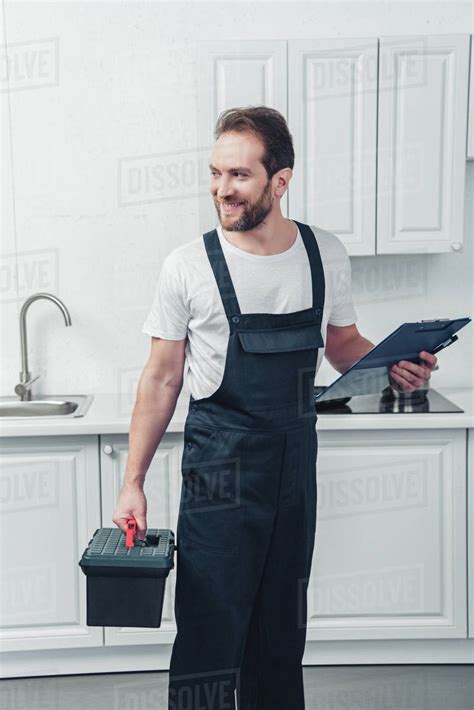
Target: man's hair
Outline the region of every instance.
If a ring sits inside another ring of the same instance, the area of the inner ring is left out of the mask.
[[[214,134],[216,140],[224,133],[232,131],[237,132],[251,132],[264,144],[264,151],[261,161],[265,168],[269,179],[281,169],[289,167],[293,170],[294,162],[294,151],[292,138],[285,118],[279,111],[265,106],[245,107],[228,109],[220,113],[217,121]]]

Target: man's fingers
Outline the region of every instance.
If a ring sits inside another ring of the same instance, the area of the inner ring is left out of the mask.
[[[410,368],[396,364],[393,367],[395,372],[399,375],[404,378],[410,383],[418,386],[425,382],[429,377],[431,373],[423,368],[412,363],[408,363],[414,367]]]
[[[438,369],[437,362],[437,358],[433,355],[422,350],[419,355],[425,364],[418,364],[403,360],[393,365],[390,371],[391,375],[395,381],[403,391],[412,391],[426,384],[430,377],[433,370]]]
[[[393,366],[391,372],[391,376],[396,383],[399,387],[400,389],[405,390],[409,385],[409,383],[395,370],[395,366]]]
[[[431,366],[435,366],[437,362],[437,358],[434,354],[426,352],[427,351],[421,351],[418,355],[424,360]]]
[[[113,519],[113,521],[117,526],[123,533],[126,533],[127,525],[126,520],[124,519]]]
[[[144,539],[145,535],[146,535],[147,527],[146,518],[138,515],[136,516],[137,528],[137,535],[140,539]]]
[[[397,367],[415,375],[424,380],[431,376],[431,369],[423,365],[419,365],[411,362],[403,360],[395,364]]]
[[[396,382],[402,386],[404,390],[409,389],[415,389],[420,386],[424,384],[426,380],[417,377],[406,370],[398,367],[396,364],[392,368],[391,373]]]

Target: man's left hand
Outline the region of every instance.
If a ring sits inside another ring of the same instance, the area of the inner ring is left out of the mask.
[[[437,360],[436,356],[424,351],[420,351],[419,356],[425,363],[420,365],[404,360],[402,360],[392,366],[389,371],[390,377],[394,384],[396,389],[405,392],[410,392],[415,390],[420,387],[424,386],[429,379],[433,370],[436,366]]]

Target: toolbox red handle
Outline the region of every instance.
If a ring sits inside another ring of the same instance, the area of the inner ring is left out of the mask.
[[[137,524],[135,518],[131,517],[127,522],[126,539],[126,547],[133,547],[135,544],[134,539],[136,532]]]

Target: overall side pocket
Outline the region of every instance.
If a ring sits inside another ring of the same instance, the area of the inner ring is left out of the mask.
[[[184,451],[182,468],[183,478],[179,519],[178,524],[178,544],[180,539],[188,546],[218,554],[233,555],[238,553],[240,546],[242,513],[240,495],[240,471],[241,457],[239,451],[239,443],[242,439],[242,433],[219,429],[211,431],[196,427],[191,427],[187,435],[187,441],[193,445]]]

